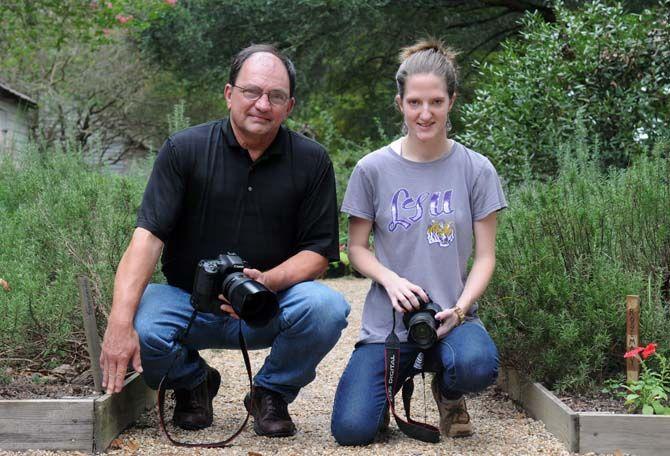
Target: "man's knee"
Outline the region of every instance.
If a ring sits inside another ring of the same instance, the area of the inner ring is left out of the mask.
[[[321,292],[315,297],[314,302],[315,309],[317,314],[320,315],[324,322],[332,325],[340,329],[344,328],[346,325],[347,318],[350,312],[350,306],[343,296],[343,295],[329,288],[324,286],[325,290]]]
[[[150,353],[155,354],[162,353],[170,350],[173,341],[175,330],[173,326],[166,320],[164,322],[163,313],[156,310],[164,308],[166,304],[163,300],[162,294],[167,286],[156,284],[149,284],[145,290],[140,302],[140,306],[135,316],[133,324],[138,337],[143,356]]]
[[[347,325],[346,321],[350,311],[350,306],[341,294],[324,285],[314,282],[306,282],[296,285],[299,298],[299,302],[296,306],[292,313],[297,313],[301,315],[291,315],[289,319],[294,319],[303,318],[308,321],[314,323],[313,327],[323,329],[340,331]]]

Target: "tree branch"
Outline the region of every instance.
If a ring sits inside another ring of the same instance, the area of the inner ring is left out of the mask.
[[[510,10],[522,13],[529,11],[536,11],[541,14],[545,21],[552,23],[556,22],[556,18],[553,8],[521,0],[479,0],[491,6],[499,6],[508,8]]]

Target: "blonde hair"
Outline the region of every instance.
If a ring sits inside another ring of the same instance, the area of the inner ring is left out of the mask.
[[[441,40],[434,38],[429,38],[420,41],[410,46],[401,49],[399,56],[400,66],[396,74],[396,81],[399,95],[401,99],[404,97],[405,85],[408,77],[417,74],[433,74],[444,79],[449,97],[452,98],[458,87],[458,70],[455,59],[458,53],[451,48],[447,47]]]

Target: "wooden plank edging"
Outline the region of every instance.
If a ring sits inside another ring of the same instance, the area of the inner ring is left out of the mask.
[[[93,398],[76,399],[0,400],[0,449],[9,450],[24,450],[33,449],[56,450],[79,450],[92,451],[92,445],[91,438],[93,434]]]
[[[139,373],[135,373],[127,379],[121,392],[113,395],[107,394],[103,395],[94,402],[94,438],[93,447],[94,451],[104,451],[115,438],[135,421],[141,413],[153,407],[157,399],[156,391],[149,388],[141,377]]]
[[[613,453],[618,451],[639,456],[654,456],[670,454],[670,416],[627,414],[617,414],[602,412],[575,412],[552,393],[539,383],[530,382],[516,371],[509,369],[502,369],[499,376],[498,385],[504,390],[534,418],[542,421],[547,429],[568,447],[571,452]]]
[[[93,453],[105,450],[113,440],[144,411],[152,407],[156,402],[156,392],[148,388],[139,374],[134,372],[125,382],[123,392],[113,395],[105,394],[101,396],[85,398],[67,399],[0,400],[0,450],[75,450]]]
[[[548,431],[564,443],[571,452],[579,452],[579,416],[573,410],[540,384],[531,382],[523,377],[516,371],[509,369],[503,369],[500,374],[498,382],[499,386],[507,392],[514,401],[520,403],[530,416],[543,422]]]
[[[580,452],[613,453],[617,450],[638,456],[654,456],[670,454],[670,416],[623,414],[614,414],[587,412],[579,412],[580,426]]]

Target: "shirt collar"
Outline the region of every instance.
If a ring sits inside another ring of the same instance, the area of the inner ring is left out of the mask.
[[[288,132],[285,126],[281,125],[272,143],[268,147],[263,154],[263,156],[283,155],[285,139],[288,134]],[[246,151],[239,143],[235,135],[231,125],[230,119],[226,118],[223,122],[222,128],[225,140],[229,147]]]

